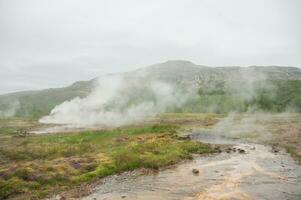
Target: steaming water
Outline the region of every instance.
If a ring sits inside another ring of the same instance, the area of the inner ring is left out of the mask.
[[[112,127],[116,127],[143,121],[147,117],[156,115],[162,113],[171,108],[179,108],[192,96],[196,95],[196,90],[184,91],[181,90],[174,85],[163,81],[149,81],[137,79],[130,79],[120,75],[110,76],[100,78],[93,91],[87,96],[83,98],[77,97],[69,101],[66,101],[54,108],[49,115],[41,118],[38,122],[45,124],[69,125],[71,127],[79,126],[83,128],[90,128],[91,126]]]
[[[109,127],[99,126],[93,126],[87,127],[83,126],[65,125],[53,125],[52,124],[45,126],[45,125],[41,127],[36,128],[30,131],[30,133],[35,134],[43,134],[60,133],[64,133],[77,132],[91,130],[98,130],[98,131]]]
[[[241,148],[246,150],[246,154],[234,153],[220,153],[222,154],[206,157],[197,157],[192,161],[177,165],[177,166],[152,175],[143,175],[129,176],[125,174],[108,178],[105,182],[96,189],[96,192],[87,197],[82,200],[98,199],[115,200],[119,199],[148,200],[214,200],[237,199],[245,200],[258,199],[285,200],[283,199],[297,200],[301,200],[301,166],[297,165],[285,152],[272,153],[270,147],[257,144],[245,143],[239,143],[237,140],[233,141],[223,138],[210,137],[208,134],[194,133],[194,137],[207,142],[236,143],[235,148]],[[195,168],[200,170],[199,175],[195,175],[190,171]]]
[[[241,141],[230,138],[225,136],[218,131],[206,130],[202,130],[200,134],[200,132],[192,132],[194,133],[190,134],[190,138],[201,141],[205,143],[216,144],[239,144]]]

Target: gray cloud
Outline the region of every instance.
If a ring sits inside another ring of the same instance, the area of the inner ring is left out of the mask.
[[[223,65],[282,65],[301,66],[301,18],[300,14],[301,4],[300,0],[227,0],[223,1],[213,0],[155,0],[151,1],[135,0],[124,1],[120,0],[86,0],[0,0],[0,93],[31,89],[63,86],[77,80],[90,79],[104,73],[124,71],[147,65],[172,59],[181,59],[190,60],[198,64],[218,66]]]

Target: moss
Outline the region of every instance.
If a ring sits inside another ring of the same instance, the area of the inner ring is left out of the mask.
[[[40,185],[36,182],[26,181],[18,177],[13,177],[7,180],[1,180],[0,178],[0,196],[3,200],[4,199],[8,197],[12,194],[28,193],[31,192],[32,189],[36,189],[40,187]]]
[[[163,166],[173,164],[183,159],[187,159],[191,158],[192,153],[206,153],[215,152],[211,146],[192,141],[177,140],[177,132],[180,127],[176,125],[159,125],[134,126],[101,131],[86,131],[78,133],[45,135],[31,136],[22,138],[16,137],[6,138],[4,143],[1,142],[0,149],[0,156],[3,157],[0,173],[0,200],[17,195],[26,196],[27,199],[34,199],[43,197],[48,194],[64,190],[83,183],[90,182],[98,178],[121,172],[138,168],[146,168],[157,169]]]
[[[286,150],[292,157],[293,158],[299,163],[301,163],[301,156],[297,151],[295,147],[286,145],[285,148]]]

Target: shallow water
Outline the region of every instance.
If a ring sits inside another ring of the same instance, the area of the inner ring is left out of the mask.
[[[236,143],[233,147],[243,149],[247,152],[243,154],[237,152],[223,153],[207,157],[197,157],[192,161],[186,162],[169,169],[164,170],[152,175],[129,176],[125,174],[118,176],[113,176],[107,179],[104,184],[99,185],[95,192],[82,200],[96,199],[117,200],[117,199],[150,200],[216,200],[236,199],[247,200],[256,199],[285,200],[283,199],[297,200],[301,200],[301,166],[296,164],[285,152],[273,153],[269,146],[247,143],[240,143],[238,140],[232,141],[226,138],[214,138],[204,134],[198,137],[195,132],[193,137],[203,141],[215,143],[218,141],[221,143]],[[192,173],[192,169],[199,169],[200,173],[196,175]]]

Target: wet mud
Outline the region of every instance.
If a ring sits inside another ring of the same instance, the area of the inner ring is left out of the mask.
[[[183,163],[151,175],[133,175],[129,176],[125,174],[110,177],[102,184],[97,187],[94,193],[81,199],[85,200],[116,200],[120,199],[145,200],[232,200],[240,199],[241,200],[265,199],[274,200],[301,200],[301,166],[295,163],[293,159],[283,150],[275,151],[272,147],[263,145],[243,142],[222,137],[218,138],[206,133],[193,133],[192,138],[205,142],[212,143],[233,144],[232,148],[228,151],[220,154],[204,157],[196,156],[194,160]],[[199,173],[193,173],[192,169],[198,169]]]

